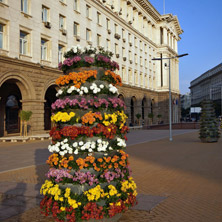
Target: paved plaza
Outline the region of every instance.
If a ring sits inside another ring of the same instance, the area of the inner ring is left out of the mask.
[[[206,144],[201,143],[198,137],[198,131],[184,130],[173,131],[173,142],[169,142],[167,130],[156,131],[144,130],[134,130],[128,136],[128,147],[127,152],[130,156],[130,162],[133,172],[133,176],[138,186],[139,200],[143,205],[143,209],[133,209],[124,214],[119,222],[137,221],[182,222],[222,222],[222,138],[218,143]],[[44,222],[53,220],[40,215],[40,211],[38,205],[41,198],[39,194],[39,189],[45,178],[45,174],[49,168],[44,163],[48,156],[47,145],[49,141],[42,142],[30,142],[26,144],[20,143],[15,144],[9,143],[0,143],[0,197],[1,201],[0,214],[0,221],[12,222],[16,221],[27,222],[33,221],[34,222],[40,221]],[[153,200],[153,203],[147,203],[143,197],[152,197],[148,200]],[[146,205],[150,205],[149,209]]]

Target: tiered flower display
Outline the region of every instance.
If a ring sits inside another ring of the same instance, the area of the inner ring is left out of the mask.
[[[121,85],[121,77],[112,72],[118,68],[118,64],[111,60],[112,54],[100,48],[97,54],[96,48],[88,47],[83,50],[78,46],[68,51],[65,55],[66,59],[59,67],[64,71],[64,75],[57,79],[56,83],[60,88],[57,94],[58,98],[52,106],[53,113],[51,120],[57,125],[51,129],[52,144],[48,148],[52,154],[47,161],[50,167],[47,178],[40,191],[44,196],[40,206],[42,211],[46,216],[52,215],[56,221],[117,221],[121,217],[121,213],[124,212],[136,203],[136,185],[131,176],[131,171],[129,167],[128,156],[125,152],[128,127],[125,125],[127,117],[124,112],[126,108],[124,102],[118,98],[118,91],[115,85]]]

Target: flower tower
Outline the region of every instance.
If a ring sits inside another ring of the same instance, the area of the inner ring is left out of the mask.
[[[117,63],[111,60],[112,53],[107,51],[102,48],[97,49],[89,46],[82,50],[80,46],[76,46],[69,50],[64,55],[65,59],[63,63],[59,64],[59,68],[64,72],[64,75],[57,79],[56,83],[60,88],[57,94],[58,98],[52,106],[53,114],[51,118],[56,125],[51,131],[52,143],[48,148],[52,155],[48,158],[47,162],[50,168],[47,174],[47,179],[41,188],[41,193],[45,196],[40,205],[42,211],[46,216],[52,215],[56,221],[118,221],[121,216],[121,213],[127,210],[136,203],[136,185],[132,179],[127,155],[124,150],[126,146],[126,135],[128,128],[125,124],[127,117],[124,112],[126,107],[123,101],[118,98],[118,92],[117,85],[121,86],[121,77],[113,72],[119,68]]]
[[[200,122],[200,129],[199,133],[200,135],[199,137],[202,142],[207,143],[214,142],[218,142],[218,140],[220,137],[220,133],[218,128],[219,124],[218,120],[216,117],[215,111],[212,100],[204,100],[201,105],[202,106]]]

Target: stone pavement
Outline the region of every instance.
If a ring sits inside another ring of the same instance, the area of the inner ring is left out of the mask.
[[[119,222],[138,222],[143,221],[168,222],[222,222],[222,138],[218,143],[208,144],[199,143],[198,132],[193,132],[175,136],[173,142],[169,142],[167,138],[129,146],[127,151],[130,155],[130,161],[133,172],[133,176],[137,184],[139,193],[159,197],[164,197],[165,199],[149,211],[145,210],[131,210],[122,216]],[[0,199],[8,206],[17,204],[10,202],[16,196],[12,196],[18,191],[22,193],[16,197],[16,202],[21,203],[14,215],[20,213],[22,214],[3,220],[9,222],[20,221],[24,222],[33,221],[52,221],[51,219],[42,217],[38,207],[32,208],[28,207],[38,205],[39,198],[28,198],[38,195],[39,186],[44,180],[44,175],[48,168],[46,165],[38,165],[0,173]],[[137,141],[141,131],[135,134]],[[34,190],[30,195],[30,190]]]

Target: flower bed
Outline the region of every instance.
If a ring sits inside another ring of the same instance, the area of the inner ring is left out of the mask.
[[[129,129],[125,124],[127,117],[123,111],[127,108],[121,99],[117,98],[118,92],[116,85],[121,85],[121,78],[112,71],[119,67],[115,62],[111,61],[111,53],[99,48],[99,54],[95,48],[88,47],[83,50],[78,47],[74,47],[65,54],[66,60],[59,66],[66,74],[57,79],[56,83],[60,88],[57,94],[58,99],[52,105],[52,115],[51,120],[57,125],[51,129],[50,134],[52,138],[52,143],[48,148],[51,153],[47,161],[50,167],[49,171],[46,175],[47,179],[43,185],[40,192],[45,196],[40,205],[42,211],[46,216],[52,215],[56,221],[95,221],[94,220],[116,221],[121,217],[121,213],[126,211],[131,207],[136,204],[136,185],[132,178],[127,154],[122,150],[126,148],[126,134]],[[74,71],[73,68],[78,68],[84,66],[89,67],[93,66],[104,67],[97,70],[82,69]]]

